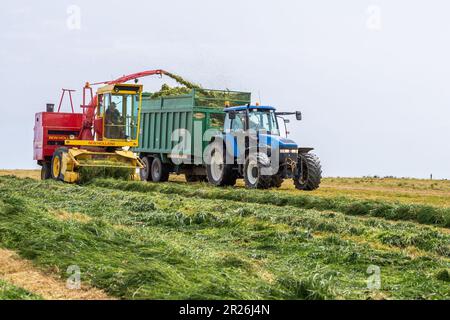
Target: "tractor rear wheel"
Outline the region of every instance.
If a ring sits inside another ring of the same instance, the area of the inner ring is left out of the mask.
[[[237,178],[236,174],[233,170],[233,165],[225,163],[225,150],[221,148],[221,146],[217,143],[211,146],[211,157],[206,167],[207,175],[207,179],[209,183],[215,186],[235,186]]]
[[[263,175],[261,173],[261,167],[256,156],[251,155],[246,158],[244,169],[244,179],[246,187],[252,189],[266,189],[270,188],[272,184],[272,180],[273,176]]]
[[[157,157],[155,157],[152,162],[151,167],[151,178],[153,182],[164,182],[168,181],[170,172],[168,166],[162,163],[161,159]]]
[[[295,177],[294,180],[295,187],[300,190],[311,191],[317,189],[320,185],[322,174],[321,166],[319,158],[315,154],[309,153],[299,154],[298,162],[298,166],[300,170],[299,176]]]
[[[140,159],[144,165],[144,168],[141,168],[139,172],[140,174],[141,181],[152,181],[151,168],[152,163],[152,159],[146,156]]]
[[[55,150],[51,163],[51,177],[55,180],[64,181],[63,163],[62,162],[63,154],[67,152],[67,148],[59,148]]]
[[[46,161],[42,163],[41,172],[41,180],[46,180],[51,178],[51,162],[48,162]]]

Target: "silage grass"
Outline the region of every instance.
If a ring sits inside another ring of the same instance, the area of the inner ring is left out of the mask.
[[[279,206],[290,206],[307,209],[326,210],[331,210],[341,212],[349,215],[378,217],[390,220],[404,220],[450,228],[450,208],[442,208],[424,205],[418,205],[387,202],[372,200],[354,200],[343,197],[333,198],[325,198],[308,195],[301,193],[297,195],[288,194],[284,195],[279,192],[230,188],[212,188],[208,186],[198,184],[192,185],[171,183],[162,184],[135,182],[127,182],[104,179],[96,179],[92,183],[97,186],[105,187],[128,191],[148,192],[155,191],[166,194],[180,194],[185,196],[209,199],[215,199],[230,200],[250,203],[267,204]]]
[[[376,247],[381,243],[377,235],[384,230],[395,233],[397,228],[417,236],[424,229],[441,234],[432,227],[405,222],[391,222],[376,218],[363,219],[338,213],[280,207],[266,204],[242,203],[236,201],[193,198],[179,194],[125,192],[104,187],[71,185],[48,181],[39,181],[8,177],[0,179],[0,244],[16,251],[41,266],[59,270],[64,278],[67,265],[77,264],[81,267],[83,278],[113,295],[124,298],[259,299],[286,299],[371,298],[375,294],[366,288],[367,266],[374,263],[382,268],[383,280],[382,294],[387,297],[419,299],[424,298],[436,299],[449,297],[447,283],[438,277],[448,267],[448,260],[432,253],[413,257],[402,251]],[[93,219],[83,221],[73,220],[59,220],[52,214],[52,210],[65,210],[83,213]],[[375,234],[369,244],[346,239],[346,235],[365,236]],[[448,239],[436,237],[436,243],[443,244]],[[427,245],[432,245],[433,236],[430,232]]]
[[[11,284],[0,279],[0,300],[40,300],[44,299],[40,296],[30,292],[22,288],[20,288]]]
[[[81,179],[77,183],[84,184],[90,182],[95,179],[102,178],[109,178],[117,180],[130,180],[132,176],[135,172],[135,169],[130,168],[118,167],[112,167],[104,166],[106,167],[98,166],[81,166],[78,170],[79,175]]]

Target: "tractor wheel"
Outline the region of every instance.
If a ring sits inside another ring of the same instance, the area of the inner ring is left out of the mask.
[[[276,188],[282,187],[281,186],[284,181],[285,180],[278,175],[274,175],[272,178],[271,185],[271,187]]]
[[[300,171],[300,175],[294,178],[294,183],[296,188],[300,190],[311,191],[316,189],[320,186],[322,172],[319,158],[315,154],[309,153],[299,154],[298,165]]]
[[[64,181],[64,173],[62,167],[62,162],[63,154],[67,152],[67,148],[57,148],[54,153],[51,164],[51,177],[55,180]]]
[[[252,189],[266,189],[271,187],[272,181],[273,176],[261,175],[261,168],[256,157],[254,155],[250,155],[245,161],[244,170],[244,179],[246,187]]]
[[[151,168],[153,159],[146,156],[140,159],[144,165],[144,168],[139,169],[141,181],[152,181]]]
[[[209,183],[215,186],[235,186],[237,177],[233,169],[233,165],[229,164],[225,164],[224,154],[222,154],[220,146],[214,144],[212,147],[210,163],[206,167],[207,175],[207,179]]]
[[[170,173],[167,165],[163,164],[160,158],[156,157],[155,157],[152,162],[151,167],[151,178],[153,182],[164,182],[168,181],[169,175]]]
[[[42,163],[41,172],[41,180],[46,180],[51,178],[51,162],[48,162],[46,161]]]

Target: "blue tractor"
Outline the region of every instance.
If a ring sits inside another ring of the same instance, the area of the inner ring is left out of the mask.
[[[281,136],[282,128],[278,120],[283,124],[285,130],[288,121],[284,116],[295,115],[297,120],[301,120],[302,116],[300,112],[276,112],[275,108],[268,106],[246,105],[225,108],[224,130],[221,134],[214,136],[209,145],[209,158],[206,164],[207,178],[209,183],[218,186],[230,186],[235,184],[237,178],[243,178],[247,188],[258,189],[279,188],[285,179],[293,179],[296,189],[309,191],[317,189],[320,185],[322,172],[319,158],[311,152],[313,148],[300,147],[292,140]]]

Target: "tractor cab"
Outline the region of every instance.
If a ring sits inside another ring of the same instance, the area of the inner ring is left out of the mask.
[[[141,85],[119,84],[114,85],[108,85],[97,90],[98,106],[94,128],[97,135],[98,140],[114,142],[124,141],[129,142],[129,146],[136,146],[137,142],[139,129],[142,87]]]

